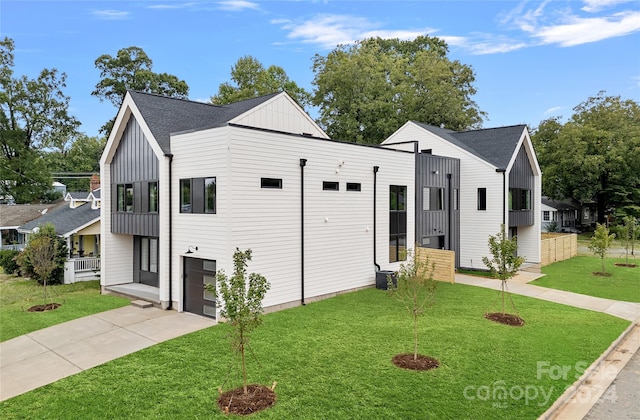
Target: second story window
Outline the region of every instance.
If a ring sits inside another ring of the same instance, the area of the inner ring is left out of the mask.
[[[133,184],[117,184],[117,212],[134,212],[134,193]]]
[[[191,191],[191,183],[192,183],[191,179],[180,179],[180,213],[191,213],[192,211],[191,200],[192,202]]]
[[[147,209],[149,213],[158,213],[158,182],[150,182],[148,185],[148,209]]]

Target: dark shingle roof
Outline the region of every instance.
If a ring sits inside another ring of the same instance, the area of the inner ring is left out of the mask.
[[[88,197],[89,193],[87,192],[67,192],[67,195],[70,195],[71,199],[76,200],[86,200]]]
[[[22,225],[30,221],[38,218],[42,216],[42,211],[46,209],[49,211],[54,208],[63,204],[67,207],[67,203],[61,201],[57,203],[29,205],[30,204],[6,205],[0,205],[0,227],[13,227]]]
[[[43,224],[52,223],[55,227],[58,235],[64,235],[89,223],[100,218],[100,209],[92,209],[90,203],[86,203],[73,209],[68,206],[61,207],[49,212],[37,219],[20,226],[19,230],[31,230]]]
[[[578,210],[578,207],[575,206],[565,201],[560,201],[549,199],[548,197],[542,196],[541,199],[542,204],[552,207],[558,210]]]
[[[223,125],[238,116],[279,94],[275,93],[226,105],[216,105],[134,91],[128,91],[145,121],[164,153],[170,154],[170,134],[190,130],[211,128]]]
[[[526,126],[519,125],[475,130],[460,132],[444,129],[417,122],[413,122],[423,128],[456,145],[490,163],[500,169],[505,170],[516,151],[515,149]]]

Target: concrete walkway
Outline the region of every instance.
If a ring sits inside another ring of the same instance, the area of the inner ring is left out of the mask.
[[[152,307],[142,309],[132,305],[73,320],[8,340],[0,343],[0,402],[63,378],[164,341],[215,325],[215,320],[183,312],[167,311]]]
[[[638,377],[637,370],[631,362],[627,368],[627,364],[635,356],[636,361],[640,346],[640,304],[593,297],[565,291],[561,291],[528,284],[543,275],[535,273],[521,272],[508,282],[508,292],[608,314],[633,322],[621,335],[584,373],[539,419],[576,420],[584,419],[595,420],[617,418],[634,418],[640,409],[637,397],[638,387]],[[501,281],[493,279],[457,274],[454,280],[458,283],[500,290]],[[611,385],[617,379],[619,384]],[[620,387],[620,393],[615,392]]]

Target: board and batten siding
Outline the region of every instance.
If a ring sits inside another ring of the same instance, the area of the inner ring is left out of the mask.
[[[533,226],[535,219],[534,212],[537,212],[536,203],[534,195],[535,183],[535,176],[527,153],[526,152],[524,144],[522,144],[517,154],[513,165],[509,173],[509,188],[527,189],[531,191],[531,210],[509,210],[509,227],[519,226]]]
[[[151,214],[142,212],[146,198],[146,183],[159,180],[159,161],[136,119],[132,115],[128,122],[111,163],[111,181],[109,186],[111,194],[110,201],[102,200],[111,204],[111,232],[124,234],[159,237],[159,214]],[[129,213],[117,212],[117,184],[129,184],[133,184],[134,192],[134,212]]]
[[[487,243],[489,235],[497,234],[503,221],[504,208],[503,189],[503,173],[497,173],[494,166],[471,153],[410,122],[409,122],[388,138],[384,143],[390,143],[408,141],[419,141],[419,150],[431,149],[433,155],[445,156],[460,159],[460,257],[459,261],[460,267],[467,268],[483,269],[482,257],[490,254]],[[477,188],[487,188],[487,207],[485,211],[477,210]]]

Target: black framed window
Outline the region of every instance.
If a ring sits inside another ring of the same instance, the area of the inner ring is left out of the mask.
[[[349,191],[354,191],[358,192],[361,191],[361,184],[359,183],[347,183],[346,186],[346,190]]]
[[[518,211],[523,210],[531,210],[531,190],[527,189],[514,188],[510,188],[509,193],[509,210],[514,210]]]
[[[453,210],[459,210],[459,189],[455,188],[457,189],[454,189],[453,200]]]
[[[436,187],[423,187],[423,211],[440,211],[444,210],[445,196],[445,189]]]
[[[192,213],[192,198],[191,194],[192,186],[192,179],[180,179],[180,213]]]
[[[158,213],[158,182],[149,182],[148,185],[148,209],[147,209],[149,213]]]
[[[390,185],[389,226],[389,262],[403,261],[406,260],[407,234],[407,186]]]
[[[144,237],[141,238],[140,259],[140,270],[153,273],[158,273],[158,238]]]
[[[486,188],[478,188],[477,191],[477,209],[480,210],[485,210],[487,209],[487,205]]]
[[[133,184],[117,184],[117,212],[134,212],[134,191]]]
[[[327,181],[323,181],[323,190],[328,191],[339,191],[339,182]]]
[[[283,185],[282,179],[278,178],[261,178],[261,188],[272,189],[282,189]]]
[[[216,177],[210,178],[205,178],[204,183],[205,202],[205,206],[204,213],[216,213]]]

